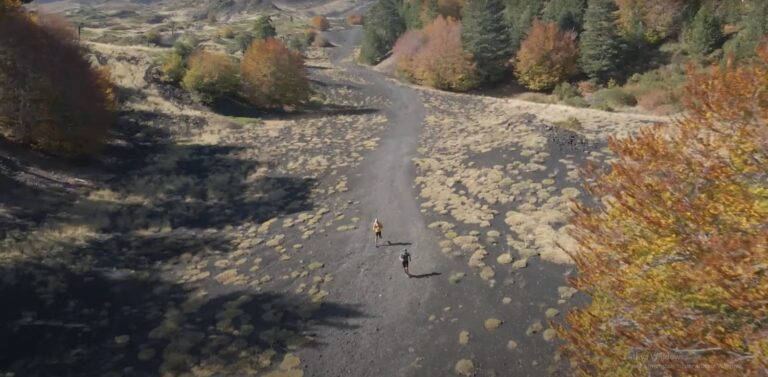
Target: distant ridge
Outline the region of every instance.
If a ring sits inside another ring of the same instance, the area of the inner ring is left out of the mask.
[[[205,10],[197,16],[201,19],[206,18],[208,11],[213,11],[218,16],[223,17],[227,17],[243,13],[248,13],[256,11],[265,11],[280,10],[269,0],[209,0],[208,5],[204,8]]]

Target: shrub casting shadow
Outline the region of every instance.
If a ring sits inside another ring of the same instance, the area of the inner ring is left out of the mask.
[[[331,104],[308,103],[294,111],[287,111],[278,109],[268,110],[255,107],[248,104],[244,101],[232,99],[225,99],[214,103],[211,107],[213,111],[221,115],[233,117],[239,117],[258,118],[270,120],[308,119],[350,115],[359,115],[374,114],[381,111],[373,108],[361,108],[350,106]]]

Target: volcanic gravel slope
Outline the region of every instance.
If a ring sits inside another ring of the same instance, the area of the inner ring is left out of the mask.
[[[565,282],[572,269],[571,260],[561,248],[573,247],[573,240],[566,234],[570,199],[583,195],[579,167],[588,161],[605,163],[611,160],[605,145],[608,135],[627,135],[644,126],[663,119],[601,112],[439,92],[409,87],[350,63],[346,58],[359,41],[359,30],[345,30],[330,34],[336,47],[331,60],[345,68],[346,74],[368,83],[361,88],[386,99],[388,126],[377,149],[370,154],[350,180],[350,199],[361,203],[362,219],[378,218],[385,224],[384,236],[395,245],[374,249],[369,228],[334,242],[338,253],[334,276],[344,285],[330,295],[337,301],[363,308],[366,315],[349,320],[349,328],[324,328],[325,346],[302,351],[310,376],[443,376],[448,375],[513,376],[567,374],[566,363],[560,359],[550,321],[557,321],[570,306],[584,300]],[[396,257],[404,246],[415,256],[410,270],[420,278],[409,279],[402,273]],[[570,118],[579,119],[581,128],[575,132],[555,125]]]
[[[92,165],[51,173],[2,153],[0,160],[4,197],[0,208],[4,237],[0,242],[0,293],[5,305],[0,314],[0,374],[27,376],[405,376],[540,376],[566,373],[549,325],[580,299],[564,282],[572,269],[569,258],[555,246],[572,244],[565,230],[569,199],[583,194],[577,167],[588,159],[603,163],[611,158],[603,148],[607,136],[626,133],[657,119],[446,93],[409,87],[352,62],[362,29],[343,26],[343,19],[335,18],[327,37],[336,47],[308,51],[308,64],[318,93],[309,108],[291,114],[264,114],[233,106],[212,111],[192,105],[179,92],[153,79],[153,65],[145,49],[92,44],[120,84],[123,108],[114,144]],[[370,224],[375,216],[383,222],[386,245],[374,248]],[[412,252],[411,279],[404,275],[397,257],[405,246]],[[583,128],[574,132],[554,126],[557,121],[578,117]]]

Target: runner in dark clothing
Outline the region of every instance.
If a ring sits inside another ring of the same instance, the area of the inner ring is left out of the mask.
[[[409,272],[409,263],[411,259],[411,257],[407,250],[408,249],[403,249],[403,250],[399,258],[402,264],[403,268],[405,272],[409,277],[410,279],[411,275]]]

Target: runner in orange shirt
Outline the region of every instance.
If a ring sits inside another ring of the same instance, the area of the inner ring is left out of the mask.
[[[374,234],[374,243],[376,248],[378,248],[378,240],[382,239],[382,235],[383,225],[379,222],[378,218],[375,218],[372,227]]]

